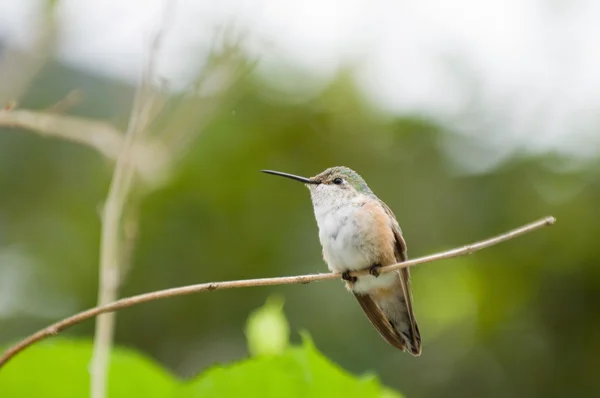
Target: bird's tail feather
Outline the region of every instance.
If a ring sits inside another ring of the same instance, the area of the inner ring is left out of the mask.
[[[420,333],[412,311],[412,304],[409,292],[400,283],[393,288],[387,289],[379,289],[368,294],[354,294],[366,314],[371,322],[386,341],[392,345],[402,350],[406,350],[413,355],[417,356],[421,354],[421,342]]]
[[[407,351],[414,355],[420,355],[421,351],[421,341],[419,329],[412,313],[411,303],[407,303],[406,296],[400,291],[396,291],[396,294],[385,296],[375,296],[374,300],[388,322],[391,326],[404,342]]]

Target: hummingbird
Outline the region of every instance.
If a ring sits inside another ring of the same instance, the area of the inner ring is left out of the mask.
[[[421,355],[421,341],[420,334],[413,311],[410,283],[410,273],[408,268],[380,274],[379,270],[382,266],[386,266],[407,260],[407,246],[395,216],[388,206],[374,194],[360,175],[349,168],[342,166],[329,168],[313,177],[307,178],[278,171],[261,170],[266,173],[284,177],[304,183],[309,189],[319,230],[319,237],[323,250],[323,257],[331,272],[341,273],[347,288],[355,297],[370,321],[383,338],[392,346],[416,356]],[[351,271],[369,269],[369,275],[352,276]]]

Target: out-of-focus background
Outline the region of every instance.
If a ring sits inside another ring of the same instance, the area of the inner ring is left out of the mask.
[[[189,377],[211,366],[247,356],[243,327],[248,314],[275,291],[285,299],[285,310],[293,330],[308,329],[318,347],[335,362],[357,374],[374,372],[408,397],[520,397],[599,396],[600,346],[600,244],[600,49],[599,1],[344,1],[178,1],[169,4],[165,23],[163,1],[66,1],[2,0],[0,4],[0,105],[65,117],[82,117],[126,129],[134,91],[157,29],[163,23],[163,43],[155,58],[155,82],[161,86],[162,104],[141,155],[133,207],[139,209],[136,240],[120,296],[200,282],[309,273],[325,271],[308,192],[302,185],[257,172],[265,168],[309,176],[336,164],[356,169],[397,215],[413,257],[475,241],[552,213],[559,220],[555,226],[465,257],[413,269],[415,309],[424,342],[423,355],[417,359],[390,348],[377,334],[340,282],[223,291],[154,302],[122,311],[117,316],[116,343],[143,351],[182,377]],[[88,146],[11,126],[0,127],[0,345],[16,340],[49,323],[96,304],[101,212],[114,166],[112,160]],[[108,148],[101,133],[75,129],[75,136],[100,138],[93,146]],[[67,331],[70,336],[92,336],[93,321]]]

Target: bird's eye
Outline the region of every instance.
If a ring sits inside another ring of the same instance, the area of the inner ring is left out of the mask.
[[[338,177],[339,178],[335,178],[333,181],[334,184],[339,185],[343,183],[344,181],[343,179]]]

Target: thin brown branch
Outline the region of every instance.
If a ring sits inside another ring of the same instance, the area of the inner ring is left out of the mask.
[[[319,281],[337,279],[341,278],[341,273],[325,273],[296,276],[266,278],[219,282],[205,283],[179,287],[142,294],[123,299],[101,306],[89,309],[55,323],[33,334],[6,350],[0,358],[0,368],[5,365],[8,361],[20,352],[37,342],[54,335],[67,328],[104,313],[112,312],[146,302],[177,296],[203,292],[237,288],[280,285],[303,284]],[[555,217],[549,216],[492,238],[454,249],[410,260],[381,268],[380,273],[390,272],[398,269],[466,255],[517,237],[541,228],[552,225],[556,222]],[[369,271],[364,270],[350,273],[355,276],[367,275]]]

